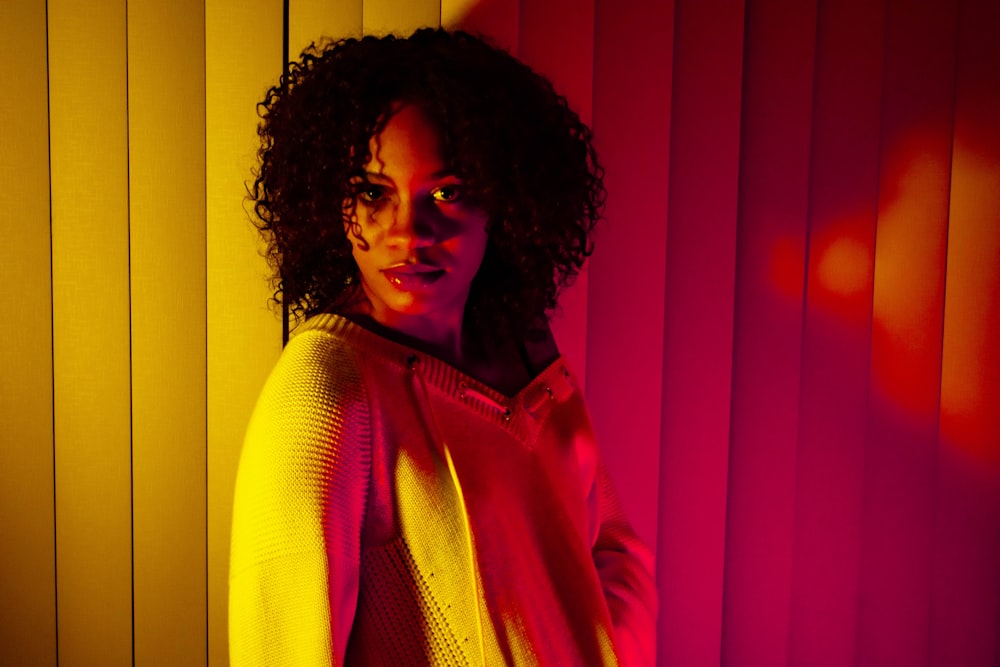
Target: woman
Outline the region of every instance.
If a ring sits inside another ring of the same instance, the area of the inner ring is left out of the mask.
[[[276,275],[276,298],[303,319],[258,400],[242,452],[235,497],[230,582],[231,664],[337,665],[639,665],[653,663],[655,598],[649,554],[624,519],[599,458],[582,394],[553,343],[544,317],[590,252],[590,235],[604,199],[600,172],[587,129],[546,80],[497,48],[465,33],[424,29],[407,38],[344,40],[303,54],[262,103],[260,167],[251,192]]]

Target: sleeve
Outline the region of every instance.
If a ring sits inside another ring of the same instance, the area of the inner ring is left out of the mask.
[[[231,666],[325,666],[342,664],[355,612],[358,593],[361,534],[370,468],[370,434],[368,406],[360,376],[351,355],[326,334],[304,332],[290,342],[266,384],[249,423],[239,463],[234,499],[229,582],[229,643]]]
[[[655,664],[655,635],[657,600],[652,553],[634,532],[623,511],[612,483],[602,462],[598,461],[594,492],[596,496],[599,521],[597,535],[592,548],[593,558],[609,609],[615,632],[614,645],[622,667],[640,667]]]

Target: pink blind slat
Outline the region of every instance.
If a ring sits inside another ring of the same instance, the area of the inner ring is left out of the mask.
[[[600,2],[596,23],[594,105],[595,144],[606,172],[605,183],[608,193],[606,220],[597,231],[594,257],[589,260],[588,323],[588,399],[605,461],[618,487],[628,516],[642,537],[653,545],[656,539],[658,457],[659,459],[664,285],[667,225],[667,197],[673,21],[673,3],[650,6],[642,0],[623,0],[612,6]],[[650,39],[636,40],[629,38],[640,20]]]
[[[733,387],[729,467],[722,650],[723,664],[746,666],[787,664],[800,366],[813,88],[816,4],[794,0],[773,0],[747,4],[744,59],[733,361]]]
[[[940,415],[933,543],[930,630],[930,665],[996,666],[1000,661],[1000,477],[1000,333],[1000,124],[1000,42],[995,38],[1000,21],[1000,5],[992,0],[968,0],[960,6],[944,315]]]
[[[737,10],[728,2],[690,2],[676,5],[670,147],[663,367],[664,377],[660,469],[660,504],[657,561],[661,604],[659,618],[659,657],[664,664],[719,665],[720,651],[733,321],[743,25],[742,2]]]
[[[855,660],[863,455],[869,360],[869,338],[878,169],[878,151],[884,21],[884,6],[864,0],[818,4],[809,200],[806,294],[802,341],[789,644],[789,664],[830,665],[852,664]]]
[[[519,56],[521,60],[550,79],[558,92],[566,97],[570,105],[585,123],[590,124],[592,114],[594,39],[594,0],[521,0],[519,11]],[[561,352],[569,361],[581,381],[586,385],[588,275],[586,265],[573,285],[560,294],[558,310],[552,320],[552,328]]]
[[[954,2],[912,3],[890,1],[887,7],[878,208],[875,251],[870,392],[865,458],[859,617],[859,660],[864,664],[925,664],[928,656],[932,538],[945,264],[954,85],[956,6]]]

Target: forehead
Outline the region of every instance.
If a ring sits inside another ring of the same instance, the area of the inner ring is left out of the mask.
[[[441,140],[438,130],[418,106],[406,105],[395,109],[379,133],[372,137],[369,143],[370,157],[365,166],[366,171],[383,175],[395,179],[427,178],[446,171],[441,149]]]

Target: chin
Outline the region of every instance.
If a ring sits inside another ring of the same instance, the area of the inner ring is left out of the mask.
[[[388,300],[383,302],[391,311],[399,315],[412,316],[419,316],[426,315],[434,311],[434,304],[424,299],[415,298],[411,299],[402,299]]]

